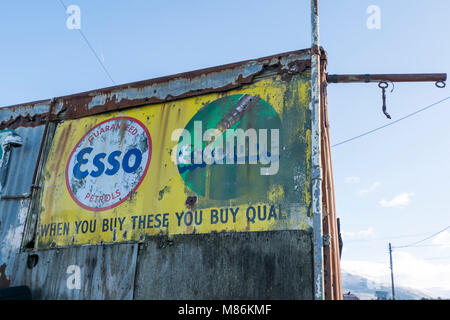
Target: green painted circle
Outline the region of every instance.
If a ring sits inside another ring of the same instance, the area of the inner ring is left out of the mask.
[[[279,115],[269,103],[257,96],[238,94],[220,98],[205,105],[198,111],[185,127],[185,132],[189,132],[186,139],[183,138],[185,134],[180,137],[177,151],[178,155],[182,154],[182,147],[190,144],[192,148],[189,156],[185,156],[192,162],[185,164],[178,162],[178,170],[184,182],[195,194],[215,200],[227,200],[244,196],[250,192],[262,194],[266,194],[270,185],[271,176],[261,175],[261,168],[267,168],[271,164],[261,164],[258,156],[256,164],[250,164],[248,139],[246,139],[244,164],[238,164],[235,156],[233,164],[226,164],[225,158],[222,164],[206,164],[205,159],[200,163],[194,164],[194,153],[192,152],[196,137],[200,137],[202,149],[202,159],[204,154],[205,147],[212,142],[203,140],[203,135],[207,129],[217,129],[221,130],[222,144],[219,137],[215,143],[224,147],[225,155],[227,151],[226,129],[241,129],[245,132],[249,129],[257,134],[257,151],[260,147],[260,129],[267,129],[267,150],[271,151],[271,129],[281,129],[281,121]],[[201,123],[202,133],[195,135],[194,130],[196,122]],[[234,147],[236,156],[237,151]],[[237,145],[237,139],[234,144]]]

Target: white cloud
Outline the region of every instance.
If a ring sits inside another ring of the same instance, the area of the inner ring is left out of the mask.
[[[407,252],[398,251],[393,253],[395,277],[399,284],[403,283],[406,286],[425,289],[429,289],[433,287],[439,287],[449,291],[450,288],[450,264],[436,263],[438,264],[431,263],[425,260],[414,257],[413,255]]]
[[[353,274],[359,275],[367,278],[370,280],[378,282],[383,284],[387,284],[390,279],[390,272],[389,265],[386,263],[372,262],[368,261],[352,260],[341,260],[341,268],[347,272]]]
[[[396,286],[407,287],[417,289],[436,296],[443,296],[442,292],[450,292],[450,263],[434,263],[418,258],[407,252],[401,251],[394,251],[393,254],[394,279]],[[382,263],[366,261],[348,260],[342,260],[341,265],[342,269],[350,273],[356,274],[367,278],[373,281],[379,282],[383,284],[390,285],[390,271],[388,258],[386,258],[386,263]]]
[[[373,191],[380,186],[381,186],[381,183],[379,182],[375,182],[367,189],[363,189],[359,191],[359,195],[362,196],[367,194]]]
[[[366,230],[361,230],[357,232],[343,232],[342,234],[345,240],[358,239],[362,239],[367,238],[375,236],[374,235],[373,227],[370,227]]]
[[[355,176],[350,176],[352,177],[347,177],[346,179],[346,183],[351,184],[356,184],[360,182],[360,178]]]
[[[450,248],[450,232],[447,230],[439,234],[432,240],[432,244],[440,246],[444,248]]]
[[[387,200],[383,199],[379,202],[381,206],[386,207],[404,207],[411,203],[411,196],[413,196],[413,193],[406,193],[406,192],[398,195],[391,200]]]

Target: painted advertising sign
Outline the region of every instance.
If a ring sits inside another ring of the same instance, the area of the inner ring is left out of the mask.
[[[77,144],[72,151],[66,166],[66,181],[67,189],[73,200],[82,208],[93,211],[103,211],[116,207],[128,199],[136,190],[144,178],[148,169],[151,158],[151,151],[152,147],[150,134],[145,126],[139,120],[129,117],[115,117],[104,121],[92,128]]]
[[[311,199],[310,166],[311,150],[310,79],[307,71],[285,80],[279,76],[267,77],[226,93],[215,93],[164,103],[151,105],[62,122],[58,125],[46,164],[37,235],[39,248],[143,240],[148,236],[221,232],[240,232],[308,229],[311,225]]]

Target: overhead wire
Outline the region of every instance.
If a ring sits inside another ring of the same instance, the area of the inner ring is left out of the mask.
[[[376,238],[366,239],[356,239],[346,240],[345,243],[359,242],[363,242],[382,241],[394,239],[407,238],[408,238],[421,236],[430,234],[429,233],[428,231],[427,233],[423,233],[409,234],[395,236],[389,237]],[[345,241],[345,236],[343,236],[343,237]]]
[[[412,116],[429,109],[445,101],[450,99],[450,96],[440,100],[420,109],[415,111],[387,124],[376,128],[351,138],[345,140],[335,144],[331,147],[336,147],[347,143],[363,137],[387,127],[395,124]]]
[[[400,246],[394,246],[391,248],[397,248],[395,249],[401,248],[405,248],[415,246],[415,245],[423,242],[432,238],[449,229],[450,227],[450,226],[447,226],[447,227],[431,235],[430,236],[423,239],[406,245]]]
[[[96,52],[92,46],[90,42],[84,34],[81,29],[77,29],[84,40],[95,57],[103,69],[106,74],[114,85],[116,85],[116,83],[113,79],[111,75],[104,64],[101,60]],[[62,0],[59,0],[59,1],[66,11],[67,11],[67,7]]]

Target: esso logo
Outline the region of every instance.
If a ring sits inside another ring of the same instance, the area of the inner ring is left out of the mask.
[[[101,211],[113,208],[119,205],[127,199],[136,191],[146,174],[151,160],[152,146],[151,138],[147,129],[139,120],[128,117],[116,117],[100,123],[90,130],[77,144],[70,155],[66,168],[66,185],[71,196],[76,203],[87,210],[96,211]]]

